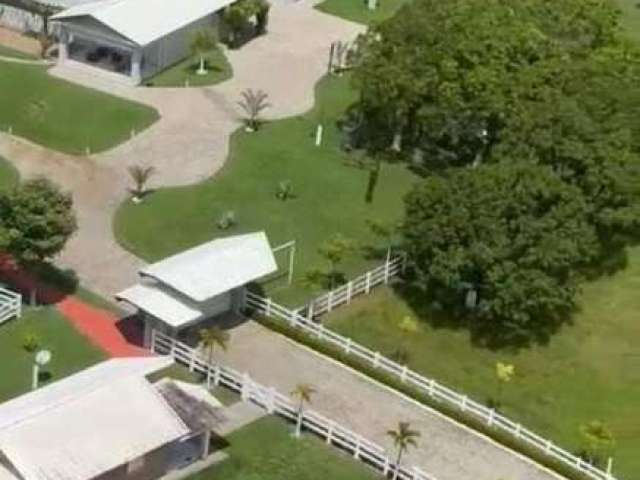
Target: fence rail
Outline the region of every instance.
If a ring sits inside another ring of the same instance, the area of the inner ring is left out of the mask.
[[[22,298],[20,294],[11,291],[0,287],[0,324],[14,317],[20,317],[22,308]]]
[[[489,426],[506,432],[524,443],[536,448],[548,456],[596,480],[616,480],[612,474],[602,470],[529,430],[492,409],[473,400],[467,396],[457,392],[441,384],[434,379],[425,377],[403,365],[399,364],[368,348],[323,326],[297,311],[293,311],[275,303],[271,300],[247,291],[245,297],[245,306],[267,316],[280,319],[318,339],[331,344],[348,354],[365,361],[375,368],[397,377],[404,383],[413,387],[434,399],[448,403],[468,415],[484,422]]]
[[[311,410],[305,409],[300,413],[298,407],[291,399],[272,388],[266,387],[254,381],[249,375],[218,364],[211,364],[203,359],[199,351],[155,329],[152,333],[151,352],[162,355],[170,355],[178,362],[189,367],[190,371],[196,371],[206,376],[207,387],[221,385],[238,392],[244,401],[250,401],[264,409],[269,413],[273,413],[295,422],[300,419],[302,427],[324,439],[327,444],[337,446],[353,455],[353,457],[374,467],[386,476],[392,475],[400,480],[436,480],[435,478],[416,468],[397,467],[385,452],[384,448],[344,427],[337,422]]]
[[[331,311],[338,306],[348,303],[355,297],[364,294],[369,294],[374,287],[381,284],[387,284],[389,280],[403,271],[405,264],[405,255],[399,255],[388,258],[385,263],[337,288],[322,295],[314,299],[306,305],[295,310],[300,314],[310,319],[320,316]]]

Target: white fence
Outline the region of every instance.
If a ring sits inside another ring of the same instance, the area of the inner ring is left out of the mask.
[[[335,308],[341,305],[350,303],[353,298],[362,294],[369,294],[374,287],[381,284],[387,284],[389,280],[403,271],[405,264],[405,255],[399,255],[387,259],[384,264],[364,274],[333,290],[314,299],[307,305],[297,309],[298,313],[312,319],[323,314],[330,312]]]
[[[251,379],[249,375],[218,364],[211,364],[204,360],[198,350],[160,332],[155,330],[152,334],[151,352],[162,355],[170,355],[178,362],[188,366],[191,371],[196,371],[204,375],[209,388],[213,385],[221,385],[238,392],[244,401],[250,401],[263,408],[269,413],[276,414],[294,422],[298,421],[299,412],[297,406],[291,399],[272,388],[265,387]],[[353,457],[375,467],[386,476],[396,474],[396,467],[382,447],[342,426],[338,423],[306,408],[302,413],[302,427],[324,439],[327,444],[337,446],[353,455]],[[419,469],[400,467],[397,472],[397,478],[401,480],[437,480]]]
[[[520,441],[539,450],[545,454],[594,479],[601,480],[615,480],[615,477],[554,444],[554,443],[536,434],[492,409],[473,400],[468,397],[442,385],[433,379],[424,377],[416,372],[385,357],[379,353],[357,343],[350,338],[342,336],[294,311],[247,291],[245,298],[246,306],[265,315],[286,321],[293,327],[298,328],[322,341],[326,342],[386,373],[436,400],[452,405],[469,416],[483,421],[488,426],[508,433]]]
[[[14,317],[21,317],[21,295],[6,289],[0,287],[0,324]]]

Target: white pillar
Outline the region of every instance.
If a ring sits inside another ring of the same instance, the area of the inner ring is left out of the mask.
[[[132,52],[131,63],[131,67],[130,76],[132,80],[136,85],[142,82],[142,77],[141,67],[142,59],[142,49],[137,49]]]
[[[68,44],[66,38],[63,38],[58,45],[58,58],[57,63],[59,64],[63,64],[68,58]]]

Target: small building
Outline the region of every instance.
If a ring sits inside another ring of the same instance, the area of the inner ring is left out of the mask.
[[[54,15],[51,19],[60,40],[58,62],[62,63],[71,60],[120,74],[132,84],[137,84],[169,67],[190,55],[190,43],[196,31],[206,28],[216,28],[221,11],[236,0],[100,0],[77,5]]]
[[[148,266],[140,271],[141,282],[117,294],[115,298],[133,306],[141,313],[145,324],[144,343],[149,347],[152,329],[156,329],[174,337],[187,328],[206,320],[241,308],[244,302],[244,290],[247,284],[277,271],[277,264],[265,232],[259,232],[217,239],[180,253]]]
[[[197,395],[190,392],[196,385],[182,386],[181,382],[165,379],[153,385],[146,377],[171,365],[173,360],[164,356],[143,358],[120,358],[106,361],[0,405],[0,480],[31,480],[152,479],[182,468],[208,455],[211,430],[223,420],[219,412],[220,404],[206,392]]]

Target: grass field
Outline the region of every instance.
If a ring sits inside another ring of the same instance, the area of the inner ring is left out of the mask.
[[[223,82],[232,77],[232,68],[223,52],[220,48],[216,48],[205,55],[205,63],[208,73],[203,75],[198,75],[196,72],[199,66],[199,59],[193,57],[189,57],[155,76],[145,82],[147,86],[162,87],[208,86]]]
[[[6,131],[12,126],[13,133],[55,150],[75,154],[85,153],[87,146],[93,154],[113,147],[129,138],[132,130],[141,131],[157,120],[158,114],[154,109],[69,83],[49,76],[44,67],[4,62],[0,62],[0,89],[3,93],[0,97],[0,129]]]
[[[3,45],[0,45],[0,56],[22,59],[32,59],[36,58],[35,56],[7,47]]]
[[[293,438],[286,423],[278,417],[269,416],[255,422],[233,433],[224,439],[230,444],[226,450],[230,457],[225,461],[189,478],[189,480],[211,480],[215,479],[236,480],[371,480],[382,478],[361,463],[325,444],[315,437],[304,435],[299,439]]]
[[[378,0],[379,5],[376,10],[369,10],[367,6],[367,0],[326,0],[320,4],[316,8],[321,11],[338,16],[353,21],[367,24],[384,20],[392,15],[404,4],[409,3],[410,0]]]
[[[640,308],[640,247],[632,252],[630,266],[615,276],[601,279],[586,286],[582,296],[582,309],[575,317],[573,325],[567,326],[547,344],[518,351],[493,351],[475,346],[467,330],[454,328],[435,316],[416,313],[400,294],[390,289],[381,289],[369,297],[362,297],[350,306],[336,311],[327,318],[329,327],[387,355],[392,355],[401,347],[409,352],[408,363],[412,368],[483,402],[490,398],[502,402],[502,411],[529,428],[575,451],[583,446],[579,426],[596,418],[609,425],[617,439],[614,456],[617,475],[626,479],[636,478],[640,470],[640,423],[637,418],[640,401],[640,324],[637,319]],[[516,373],[514,381],[500,390],[495,374],[495,364],[499,361],[515,365]],[[407,337],[397,325],[407,314],[420,319],[420,332]]]
[[[304,282],[305,272],[314,267],[326,267],[317,250],[319,246],[338,232],[363,246],[371,241],[366,219],[396,220],[402,212],[402,197],[416,179],[405,166],[384,164],[373,202],[368,204],[365,199],[369,174],[367,170],[348,164],[349,157],[339,148],[340,136],[335,123],[354,98],[354,93],[348,88],[348,77],[331,77],[322,81],[318,90],[318,107],[306,115],[267,124],[257,133],[248,134],[243,131],[234,134],[229,162],[214,178],[194,187],[162,189],[152,194],[140,206],[128,201],[122,205],[115,218],[116,237],[124,247],[150,262],[216,237],[265,229],[273,246],[295,239],[297,243],[294,288],[285,288],[282,281],[269,283],[267,287],[283,302],[301,302],[312,292]],[[341,269],[348,275],[359,273],[375,260],[367,258],[364,249],[358,248]],[[217,220],[227,210],[235,211],[237,227],[223,231],[216,227]],[[275,196],[278,183],[285,180],[291,181],[295,197],[284,202]],[[314,130],[320,118],[327,127],[323,147],[314,147]]]
[[[103,354],[70,326],[68,322],[51,307],[40,307],[35,309],[27,308],[21,319],[15,319],[0,325],[0,402],[29,391],[31,387],[33,354],[26,351],[22,345],[25,334],[35,334],[40,340],[40,348],[52,351],[52,362],[44,369],[41,385],[54,381],[81,370],[104,359]]]
[[[12,165],[4,158],[0,157],[0,191],[1,191],[14,185],[18,180],[18,173]]]
[[[615,0],[622,12],[622,23],[629,37],[635,41],[640,42],[640,2],[637,0]]]

